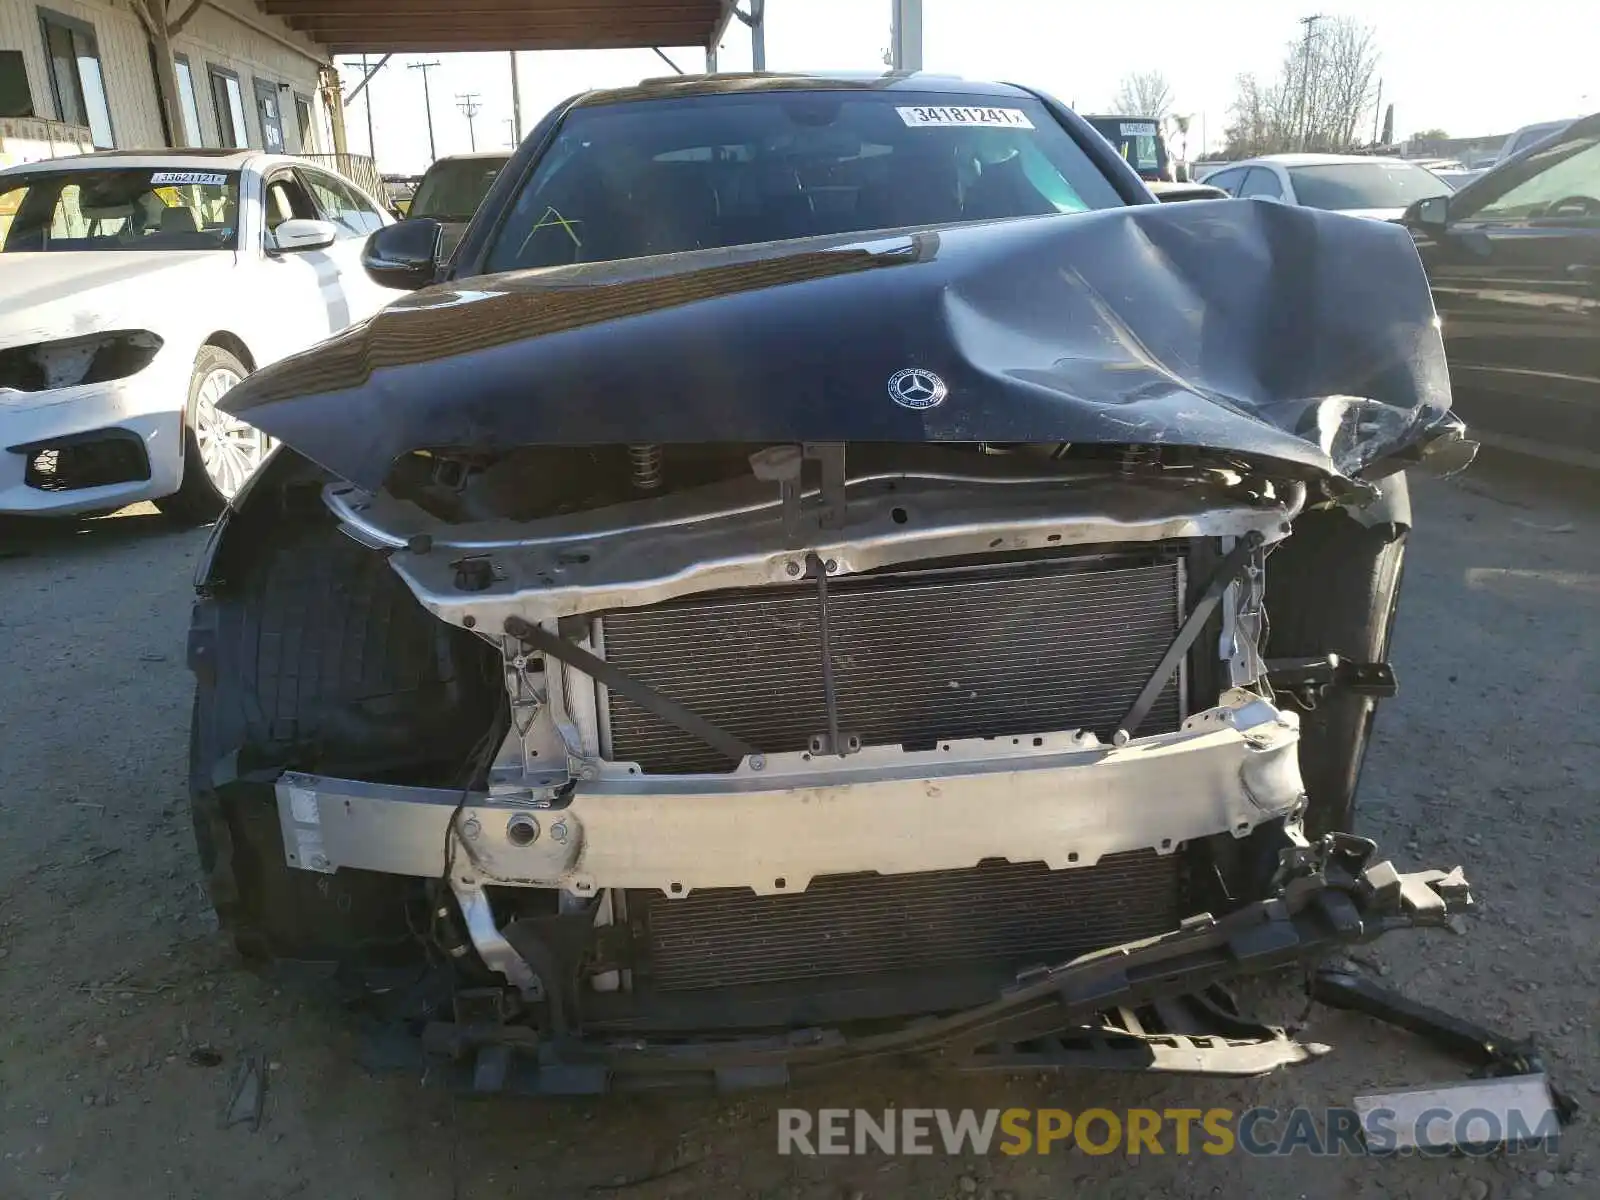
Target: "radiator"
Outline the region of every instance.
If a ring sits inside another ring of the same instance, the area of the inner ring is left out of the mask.
[[[971,869],[892,876],[856,875],[819,878],[802,894],[757,896],[745,889],[709,889],[674,900],[655,892],[631,892],[628,910],[647,914],[651,984],[663,991],[798,981],[887,972],[982,966],[1014,971],[1027,966],[1057,963],[1087,952],[1172,930],[1181,920],[1180,855],[1141,851],[1107,857],[1094,866],[1052,871],[1041,864],[985,863]]]
[[[871,745],[932,746],[937,740],[1083,728],[1109,736],[1170,643],[1181,617],[1182,560],[1169,555],[1155,560],[1069,558],[1012,565],[902,572],[829,581],[829,627],[841,733]],[[605,657],[622,669],[766,753],[804,750],[826,728],[816,586],[808,583],[789,588],[709,595],[647,608],[610,612],[599,622]],[[603,712],[612,760],[638,762],[651,773],[729,770],[732,764],[716,752],[622,697],[610,695]],[[1138,733],[1175,729],[1181,718],[1181,674],[1167,686]]]

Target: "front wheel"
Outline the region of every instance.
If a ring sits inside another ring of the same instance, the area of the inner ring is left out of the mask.
[[[184,463],[182,481],[178,491],[155,502],[168,516],[188,524],[203,524],[214,520],[263,460],[270,445],[266,435],[218,408],[221,398],[248,374],[248,369],[235,356],[218,346],[202,346],[191,378],[184,422]]]

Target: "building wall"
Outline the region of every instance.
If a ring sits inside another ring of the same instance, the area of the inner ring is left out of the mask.
[[[319,60],[326,60],[327,52],[256,9],[250,0],[215,0],[226,12],[208,3],[199,8],[172,41],[173,53],[187,56],[192,70],[203,145],[221,146],[217,114],[211,98],[209,67],[217,65],[239,75],[249,143],[254,148],[264,147],[255,91],[256,80],[290,85],[291,91],[277,90],[287,152],[325,152],[331,150],[326,113],[317,87]],[[166,145],[147,32],[126,0],[45,0],[41,6],[94,27],[115,142],[120,150]],[[22,50],[36,113],[48,117],[59,117],[52,94],[36,0],[0,0],[0,49]],[[293,101],[295,94],[311,102],[313,115],[312,145],[301,145]],[[251,24],[272,29],[305,50],[295,50],[227,15],[236,12]],[[169,6],[174,16],[188,5],[175,3]]]

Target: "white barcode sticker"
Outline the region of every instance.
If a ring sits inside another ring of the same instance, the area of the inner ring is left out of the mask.
[[[228,178],[226,174],[220,173],[185,171],[159,171],[152,174],[151,181],[152,185],[224,185]]]
[[[1019,109],[994,107],[918,107],[897,107],[897,111],[905,125],[912,127],[992,127],[1026,129],[1035,129],[1026,113]]]

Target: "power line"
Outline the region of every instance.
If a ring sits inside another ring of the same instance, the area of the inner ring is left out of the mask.
[[[1305,149],[1310,123],[1310,114],[1308,106],[1308,96],[1310,77],[1311,48],[1316,24],[1324,18],[1320,13],[1298,19],[1305,28],[1302,53],[1302,75],[1300,83],[1299,108],[1299,149]]]
[[[481,110],[481,106],[477,102],[480,93],[459,93],[456,97],[458,107],[468,120],[469,126],[469,141],[472,151],[476,151],[474,118]]]
[[[438,59],[408,64],[408,69],[418,69],[422,71],[430,155],[430,165],[436,158],[434,131],[431,110],[431,96],[429,88],[428,71],[441,65]]]

